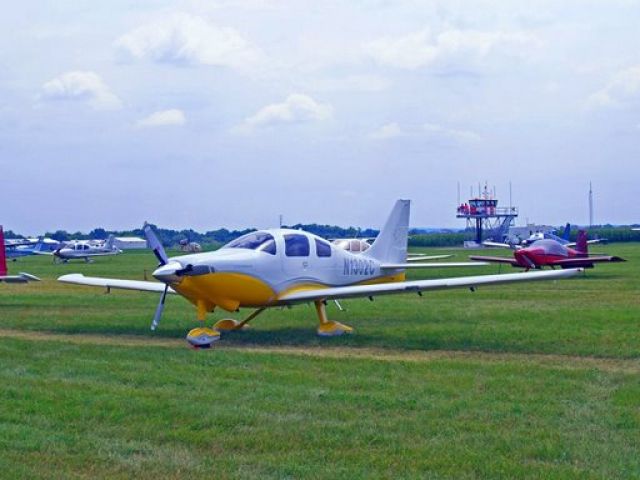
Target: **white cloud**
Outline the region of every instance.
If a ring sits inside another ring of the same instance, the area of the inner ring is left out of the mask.
[[[386,66],[412,70],[433,65],[437,62],[444,62],[451,61],[463,63],[470,63],[479,61],[486,57],[494,50],[508,51],[514,46],[519,47],[528,43],[536,43],[535,38],[524,32],[483,31],[450,29],[433,36],[430,31],[426,29],[397,37],[384,37],[370,42],[364,45],[364,51],[379,64]]]
[[[399,137],[405,135],[405,134],[398,124],[394,122],[387,124],[372,132],[368,137],[375,140],[386,140]]]
[[[171,109],[155,112],[137,122],[135,126],[143,128],[146,127],[171,126],[180,126],[186,124],[186,119],[184,113],[178,109]]]
[[[640,65],[617,72],[607,84],[605,87],[589,96],[587,100],[587,108],[612,107],[620,107],[639,98],[640,98]]]
[[[429,136],[449,139],[458,142],[476,142],[482,139],[480,135],[475,132],[468,130],[454,129],[435,124],[427,123],[422,126],[423,131]]]
[[[140,26],[120,37],[115,42],[115,48],[136,59],[148,59],[158,63],[197,64],[228,67],[244,70],[249,69],[259,61],[261,56],[257,49],[246,40],[234,29],[216,26],[210,23],[202,17],[183,13],[178,13],[157,18],[155,21]]]
[[[94,72],[88,71],[72,71],[63,74],[45,83],[42,88],[41,99],[68,99],[86,101],[93,109],[100,110],[118,109],[122,107],[121,101],[109,88],[103,81],[99,75]]]
[[[456,143],[463,143],[476,142],[481,140],[481,135],[469,130],[455,129],[431,123],[426,123],[419,126],[414,125],[402,126],[395,122],[387,124],[372,132],[369,136],[370,139],[377,140],[387,140],[401,137],[428,138],[452,141]]]
[[[320,79],[312,82],[313,86],[316,90],[329,91],[349,91],[374,93],[386,90],[390,87],[391,81],[385,77],[369,74],[357,74],[343,77],[334,77],[327,79]]]
[[[302,94],[291,94],[286,98],[284,102],[271,104],[262,108],[256,113],[245,120],[242,125],[242,129],[246,131],[257,127],[261,127],[279,124],[326,120],[332,117],[333,110],[330,105],[319,103],[309,96]]]

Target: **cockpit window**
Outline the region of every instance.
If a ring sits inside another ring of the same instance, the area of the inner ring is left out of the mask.
[[[295,257],[305,256],[309,256],[310,248],[308,239],[305,235],[297,234],[290,234],[284,235],[285,243],[285,252],[286,256]]]
[[[318,257],[331,257],[331,248],[330,244],[324,241],[317,239],[315,239],[316,249],[316,253]]]
[[[243,236],[236,239],[227,244],[224,248],[240,248],[261,251],[274,255],[276,254],[276,246],[274,238],[271,234],[264,232],[255,232]]]

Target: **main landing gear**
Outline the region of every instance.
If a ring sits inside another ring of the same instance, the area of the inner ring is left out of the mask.
[[[325,301],[314,301],[319,320],[319,325],[317,329],[317,334],[320,336],[337,336],[353,332],[353,328],[336,321],[332,321],[327,318]]]
[[[220,339],[221,333],[225,332],[236,331],[244,329],[248,323],[264,311],[265,307],[256,310],[244,320],[239,321],[232,319],[222,319],[215,323],[212,328],[206,327],[201,327],[195,328],[189,331],[186,337],[187,342],[194,348],[210,348],[214,343]],[[338,336],[345,334],[349,334],[353,332],[353,328],[349,326],[336,321],[329,320],[326,311],[326,305],[324,301],[314,301],[315,306],[319,321],[317,333],[321,337]],[[204,315],[200,315],[201,311],[206,315],[205,309],[199,309],[199,316],[201,320]]]

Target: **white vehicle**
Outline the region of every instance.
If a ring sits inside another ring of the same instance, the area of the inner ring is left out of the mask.
[[[110,235],[108,239],[104,242],[96,241],[76,241],[65,244],[64,246],[52,252],[34,252],[38,254],[54,255],[54,262],[61,262],[66,263],[70,260],[84,260],[88,263],[91,262],[93,257],[116,255],[123,252],[114,245],[114,236]]]
[[[349,298],[408,293],[419,294],[423,291],[453,288],[474,288],[478,286],[524,281],[560,279],[575,275],[582,269],[574,269],[410,281],[405,281],[405,270],[409,268],[428,268],[465,265],[458,263],[406,263],[410,202],[406,200],[398,200],[375,242],[364,253],[354,254],[336,247],[320,237],[300,230],[276,229],[257,231],[241,237],[216,251],[168,258],[162,246],[149,226],[145,225],[144,230],[149,244],[160,263],[152,275],[161,282],[138,281],[89,277],[79,274],[64,275],[58,280],[65,283],[155,292],[162,294],[151,325],[152,330],[156,329],[162,314],[167,293],[178,294],[186,298],[196,307],[198,320],[204,322],[208,313],[218,308],[231,312],[244,308],[255,308],[254,312],[241,322],[230,319],[219,320],[212,328],[202,327],[191,330],[186,337],[193,346],[206,347],[219,338],[221,331],[238,330],[267,308],[314,302],[319,322],[317,333],[323,337],[353,332],[351,327],[328,319],[325,306],[327,301]]]

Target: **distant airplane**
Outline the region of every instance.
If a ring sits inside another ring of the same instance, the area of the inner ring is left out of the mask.
[[[339,238],[330,240],[336,247],[355,254],[363,252],[367,250],[371,246],[371,242],[375,241],[375,238]],[[453,255],[449,254],[437,255],[431,255],[415,254],[407,253],[407,262],[413,262],[435,260],[443,259],[452,257]]]
[[[585,230],[579,231],[575,249],[551,239],[539,240],[527,247],[516,248],[513,258],[485,256],[469,256],[471,260],[496,263],[503,263],[527,269],[540,269],[545,266],[567,268],[592,268],[594,263],[605,262],[620,262],[625,260],[617,256],[589,255],[587,236]]]
[[[197,347],[206,347],[219,338],[220,331],[239,330],[267,308],[314,302],[319,321],[317,333],[322,336],[332,336],[352,332],[352,327],[327,319],[326,302],[346,298],[367,297],[372,301],[374,296],[407,293],[419,294],[423,291],[453,288],[474,288],[478,286],[524,281],[560,279],[575,275],[581,269],[547,272],[535,272],[409,281],[405,280],[405,269],[414,268],[456,265],[451,263],[431,264],[406,264],[410,201],[398,200],[375,242],[364,253],[354,254],[338,248],[320,237],[300,230],[274,229],[253,232],[234,240],[216,251],[168,258],[161,244],[149,225],[144,226],[145,235],[160,264],[152,274],[159,282],[98,278],[75,274],[61,276],[58,280],[65,283],[155,292],[162,294],[151,325],[153,331],[158,325],[163,311],[167,293],[176,293],[185,297],[196,307],[198,320],[205,322],[207,313],[218,307],[230,312],[238,311],[243,306],[257,309],[241,322],[231,319],[220,320],[211,328],[202,327],[191,330],[187,336],[188,342]]]
[[[114,245],[114,235],[110,235],[108,239],[104,242],[88,241],[76,241],[68,243],[52,252],[35,251],[34,253],[41,255],[54,255],[54,261],[67,263],[70,260],[84,260],[88,263],[94,257],[116,255],[123,252]]]
[[[570,223],[567,223],[563,232],[562,236],[558,236],[552,233],[539,231],[531,234],[527,239],[522,240],[520,244],[495,242],[490,240],[482,242],[484,246],[516,249],[523,248],[528,245],[532,245],[534,242],[545,239],[553,240],[567,247],[572,247],[576,245],[576,242],[569,242],[571,227]],[[586,241],[589,244],[606,243],[606,239],[594,239]]]
[[[32,255],[40,253],[51,253],[61,247],[61,242],[47,238],[31,238],[27,239],[13,239],[9,240],[5,239],[6,247],[6,256],[14,261],[18,258]]]
[[[2,226],[0,226],[0,282],[13,283],[26,283],[32,281],[37,281],[41,280],[38,277],[22,272],[18,275],[7,275],[8,271],[7,269],[6,256],[5,243],[4,234]]]

